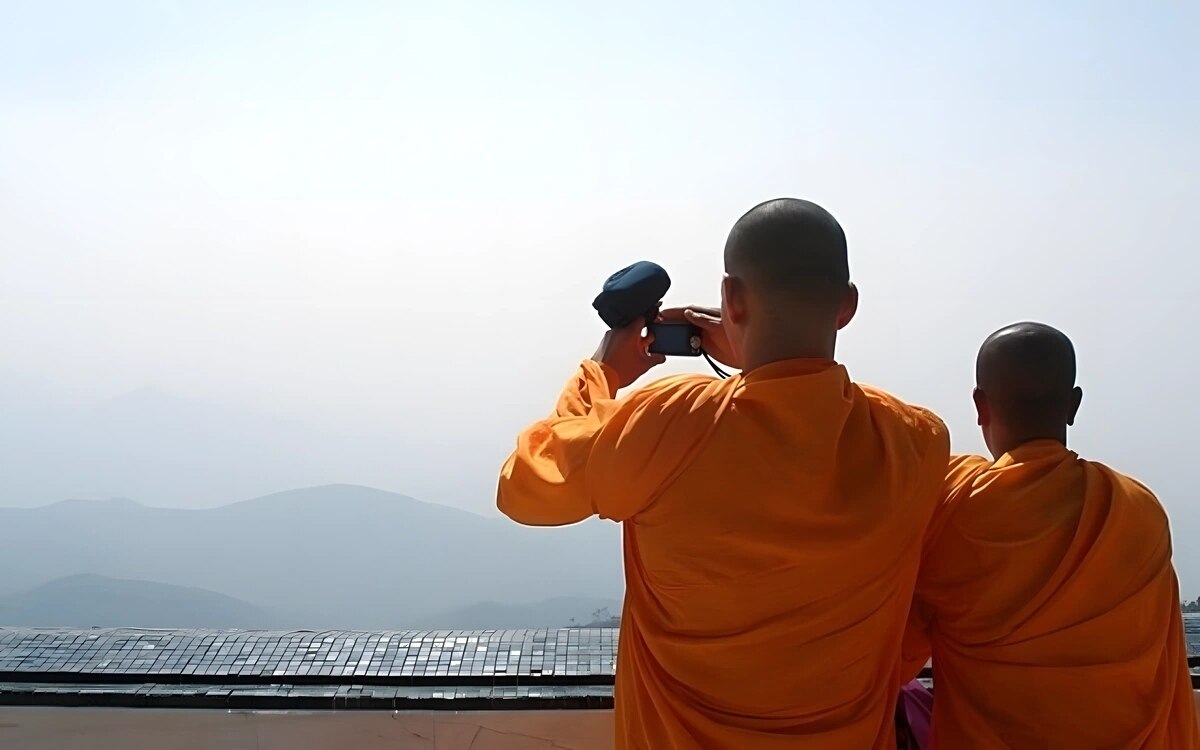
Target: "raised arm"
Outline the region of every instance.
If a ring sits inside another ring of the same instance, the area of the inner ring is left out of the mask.
[[[683,376],[657,381],[617,401],[615,390],[629,384],[663,358],[646,352],[648,342],[637,328],[610,332],[594,358],[583,362],[560,396],[554,414],[530,426],[519,435],[516,449],[501,470],[497,500],[499,509],[513,520],[528,525],[551,526],[575,523],[594,515],[618,521],[628,520],[651,503],[705,441],[734,389],[737,380],[721,381],[702,376]]]
[[[585,470],[597,438],[607,422],[620,408],[615,398],[618,389],[630,384],[652,367],[663,362],[665,357],[648,353],[649,340],[642,335],[643,321],[639,320],[629,326],[606,333],[595,355],[582,363],[559,397],[554,414],[530,426],[519,435],[516,449],[506,462],[501,472],[497,496],[498,509],[513,520],[527,525],[550,526],[576,523],[596,514],[607,515],[588,491]]]
[[[530,426],[518,436],[517,446],[504,465],[500,475],[497,497],[499,511],[518,522],[529,525],[550,526],[576,523],[600,512],[586,490],[585,468],[595,437],[604,423],[604,414],[611,412],[616,389],[614,371],[593,360],[586,360],[560,395],[554,414]]]

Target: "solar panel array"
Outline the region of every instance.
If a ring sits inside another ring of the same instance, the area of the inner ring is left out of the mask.
[[[138,629],[79,630],[0,629],[0,673],[10,682],[16,674],[34,679],[39,674],[79,675],[174,676],[184,679],[230,677],[243,678],[308,678],[308,682],[325,678],[372,678],[395,683],[444,681],[449,684],[465,678],[480,678],[488,683],[507,678],[552,682],[613,681],[618,630],[610,628],[572,628],[566,629],[415,631],[287,631],[142,630]]]

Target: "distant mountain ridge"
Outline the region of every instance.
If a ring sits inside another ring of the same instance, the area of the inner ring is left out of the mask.
[[[304,627],[306,623],[299,617],[270,611],[232,597],[204,589],[86,574],[79,574],[58,579],[26,591],[0,598],[0,627],[65,627],[72,628],[111,627],[249,629],[280,629]],[[484,602],[441,613],[409,625],[419,629],[473,629],[563,627],[588,624],[590,616],[599,611],[619,611],[620,603],[614,600],[561,597],[522,605]]]
[[[268,629],[282,626],[284,619],[252,604],[214,592],[192,587],[182,587],[152,582],[110,578],[91,574],[79,574],[58,579],[26,591],[0,598],[0,626],[79,627],[216,628]]]
[[[536,529],[367,487],[339,484],[292,490],[206,510],[155,508],[128,501],[69,501],[39,508],[0,508],[0,596],[22,592],[54,580],[85,572],[110,578],[150,581],[217,592],[270,612],[284,612],[300,626],[399,629],[423,625],[435,618],[489,602],[523,606],[563,597],[609,601],[620,600],[623,589],[619,528],[597,519],[568,528]]]

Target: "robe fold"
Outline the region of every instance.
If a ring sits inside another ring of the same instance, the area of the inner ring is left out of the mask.
[[[918,582],[910,629],[905,640],[906,671],[913,674],[931,651],[934,675],[933,748],[1198,748],[1197,719],[1186,661],[1186,647],[1167,516],[1154,495],[1143,485],[1100,464],[1083,460],[1055,440],[1039,440],[1023,445],[993,463],[975,456],[955,457],[949,467],[946,501],[935,516]]]
[[[926,527],[940,499],[949,450],[947,430],[937,417],[879,391],[852,383],[843,367],[825,359],[777,362],[722,381],[697,375],[663,379],[615,401],[615,374],[594,362],[585,362],[559,398],[555,413],[524,431],[501,473],[497,506],[517,522],[534,525],[569,524],[595,515],[623,522],[626,593],[618,655],[616,697],[617,745],[622,748],[847,748],[895,748],[894,716],[901,679],[900,648]]]

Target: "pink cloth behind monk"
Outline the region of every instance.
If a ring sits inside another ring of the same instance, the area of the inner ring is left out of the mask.
[[[915,679],[901,688],[898,706],[902,725],[898,728],[898,746],[904,750],[928,750],[930,743],[933,697],[932,692]]]

